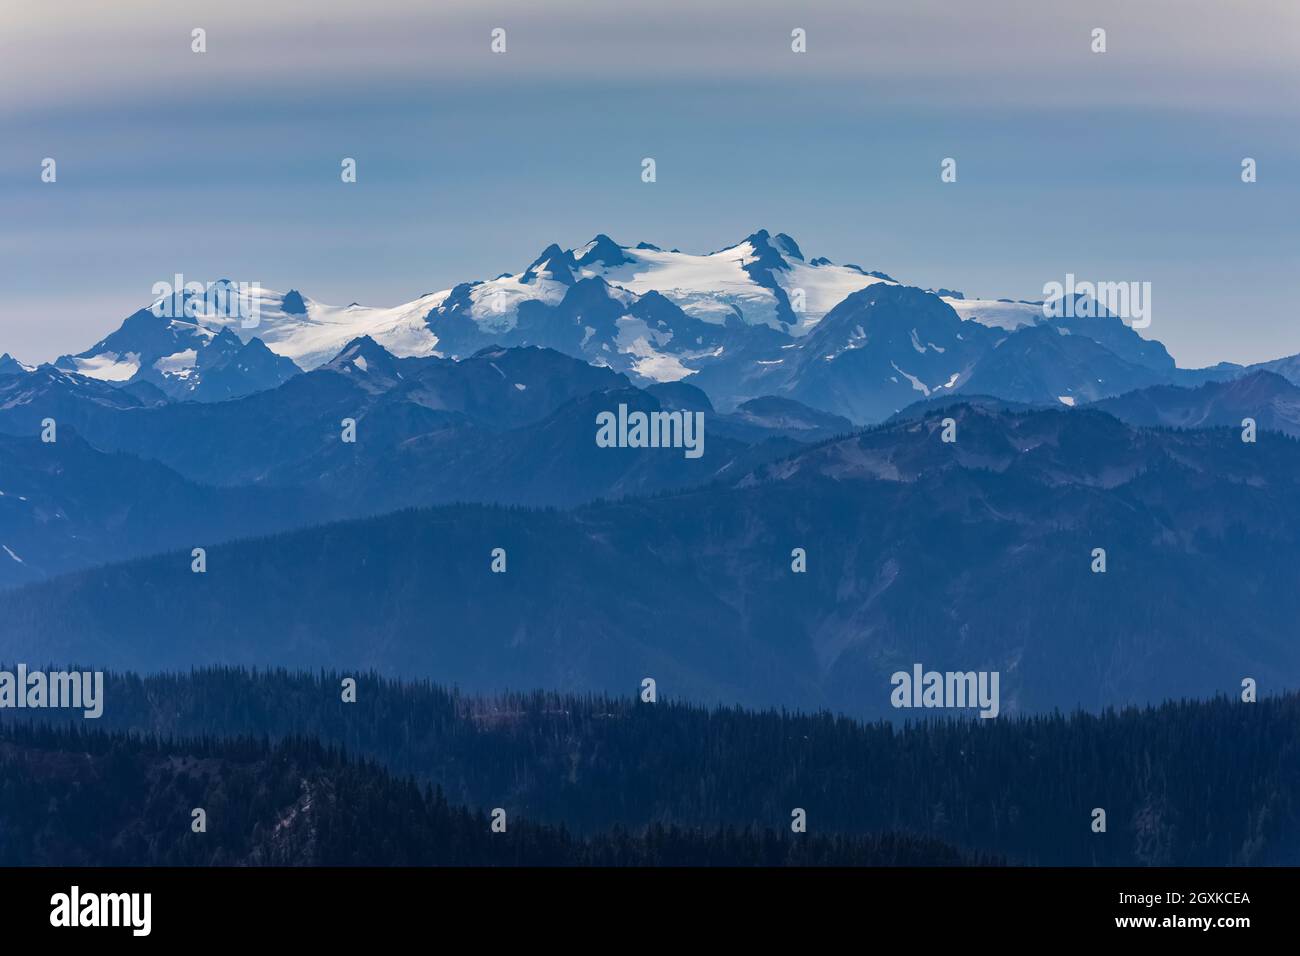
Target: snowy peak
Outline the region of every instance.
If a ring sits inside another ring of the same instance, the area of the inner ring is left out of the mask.
[[[277,387],[302,371],[291,360],[271,352],[260,339],[254,338],[245,343],[227,329],[214,338],[207,347],[197,352],[192,373],[184,377],[178,388],[172,383],[163,383],[159,386],[165,394],[202,401],[222,401]]]
[[[759,276],[764,272],[775,270],[789,270],[790,266],[777,244],[771,238],[765,230],[761,230],[746,239],[738,248],[748,252],[742,259],[742,266],[759,281],[764,281]]]
[[[603,234],[598,234],[585,246],[575,252],[577,268],[602,266],[608,268],[613,268],[633,261],[624,254],[624,250],[609,237]],[[651,245],[646,248],[655,249]]]
[[[803,255],[794,239],[783,233],[772,236],[764,229],[760,229],[731,248],[739,251],[746,260],[751,258],[760,262],[764,268],[775,269],[789,269],[788,259],[803,261]]]
[[[446,300],[450,292],[431,293],[393,308],[371,307],[353,303],[346,306],[327,305],[294,290],[284,293],[259,288],[248,305],[256,319],[251,324],[239,318],[203,314],[195,320],[202,328],[218,331],[226,329],[246,343],[259,338],[271,352],[291,360],[301,369],[312,369],[327,362],[354,339],[367,334],[398,357],[436,355],[438,340],[428,326],[428,314]]]
[[[570,285],[574,282],[574,269],[576,265],[572,251],[561,250],[559,246],[553,243],[545,249],[523,273],[520,280],[524,284],[533,284],[541,278]]]
[[[797,336],[805,334],[845,296],[877,282],[892,281],[880,274],[869,274],[856,267],[834,265],[828,258],[807,262],[797,242],[786,234],[760,229],[735,244],[705,255],[664,250],[645,241],[631,247],[619,245],[603,234],[584,247],[574,262],[580,276],[600,275],[609,283],[640,295],[656,290],[692,317],[718,326],[737,321],[747,325],[764,325]]]
[[[383,391],[404,378],[397,358],[368,335],[362,335],[351,341],[331,360],[321,367],[346,376],[369,391]]]
[[[804,257],[799,247],[793,238],[783,233],[778,233],[771,241],[772,245],[784,256],[802,261]],[[828,260],[823,259],[822,264],[830,264]]]
[[[62,356],[53,364],[59,369],[113,384],[133,386],[146,382],[172,399],[221,400],[276,386],[301,371],[291,360],[273,354],[252,335],[245,341],[235,334],[238,324],[208,323],[209,318],[198,305],[202,298],[185,293],[172,299],[190,306],[174,318],[148,307],[131,314],[118,330],[77,356]],[[168,303],[169,299],[159,299],[155,306]]]
[[[305,301],[302,296],[297,290],[291,289],[283,297],[281,303],[281,309],[285,315],[300,315],[304,316],[308,313]]]
[[[33,368],[22,363],[13,358],[8,352],[0,355],[0,376],[21,374],[25,374],[31,372]]]

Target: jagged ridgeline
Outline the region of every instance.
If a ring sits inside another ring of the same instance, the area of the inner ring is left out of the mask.
[[[1002,859],[1033,864],[1128,865],[1297,864],[1300,857],[1300,698],[1292,693],[1245,704],[1230,697],[1105,713],[933,722],[897,727],[830,716],[698,707],[665,701],[539,693],[474,698],[434,685],[357,674],[357,701],[342,702],[343,675],[212,669],[181,675],[108,674],[100,729],[131,736],[23,735],[14,726],[33,717],[62,725],[67,713],[4,711],[3,832],[70,826],[52,857],[37,858],[30,838],[5,848],[27,862],[112,861],[112,833],[140,831],[160,839],[139,861],[213,861],[212,851],[184,844],[190,808],[202,804],[234,824],[224,861],[577,862],[605,853],[614,862],[769,862],[918,863]],[[320,843],[303,850],[297,830],[276,843],[276,825],[292,827],[306,800],[322,815]],[[487,811],[498,807],[536,827],[511,829],[520,843],[488,843]],[[809,837],[835,839],[794,850],[789,825],[793,808],[806,810]],[[1106,810],[1107,832],[1093,832],[1094,809]],[[372,810],[389,796],[410,813]],[[250,735],[284,742],[272,749],[240,739]],[[448,846],[459,847],[453,859],[429,849]]]

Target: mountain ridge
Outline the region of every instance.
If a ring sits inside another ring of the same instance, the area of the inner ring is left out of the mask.
[[[364,518],[212,547],[206,575],[192,574],[187,554],[162,554],[0,593],[0,616],[13,624],[0,641],[0,656],[84,659],[112,648],[107,665],[149,670],[216,664],[365,667],[391,674],[438,676],[472,690],[539,685],[574,691],[610,689],[649,675],[680,696],[704,702],[833,709],[863,717],[898,717],[889,702],[888,675],[917,661],[941,669],[1000,671],[1003,714],[1108,706],[1224,692],[1248,676],[1269,687],[1293,687],[1300,651],[1283,636],[1300,610],[1300,595],[1286,584],[1300,520],[1300,442],[1272,432],[1250,447],[1231,429],[1136,429],[1100,411],[1061,409],[1011,413],[965,405],[805,446],[689,489],[593,502],[565,512],[457,504]],[[191,609],[190,640],[177,646],[172,615],[177,605]],[[489,553],[498,546],[508,553],[508,572],[492,574]],[[955,420],[957,443],[942,442],[942,417]],[[1090,570],[1098,546],[1109,554],[1106,573]],[[806,573],[793,570],[792,551],[806,548]],[[1052,602],[1025,601],[1026,588],[1054,595]]]

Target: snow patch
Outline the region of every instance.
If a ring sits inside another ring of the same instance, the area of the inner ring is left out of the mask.
[[[630,261],[611,268],[596,262],[577,270],[580,277],[602,277],[606,282],[639,295],[654,290],[665,296],[690,316],[719,325],[738,312],[746,323],[753,325],[765,324],[801,337],[817,325],[824,315],[848,296],[882,280],[847,267],[826,263],[814,266],[790,256],[783,257],[789,268],[773,270],[773,278],[788,300],[795,300],[797,290],[802,293],[803,309],[796,313],[793,326],[782,325],[779,299],[772,290],[761,285],[743,269],[757,258],[759,252],[747,241],[706,256],[652,249],[623,248],[623,256]]]
[[[624,315],[617,320],[617,344],[620,352],[633,356],[632,368],[637,374],[656,382],[674,382],[695,374],[695,370],[687,368],[677,357],[660,352],[656,347],[667,344],[672,338],[672,333],[649,329],[645,322],[632,316]]]
[[[188,379],[193,372],[197,359],[197,349],[188,349],[157,359],[153,364],[153,368],[166,376],[181,379]]]
[[[1026,326],[1034,325],[1043,320],[1043,308],[1041,304],[980,299],[956,299],[943,297],[943,301],[953,308],[960,318],[990,327],[1011,331]]]
[[[104,352],[99,355],[86,358],[72,358],[79,374],[103,381],[127,381],[140,370],[140,356],[136,353],[128,353],[121,357],[115,352]]]
[[[910,381],[914,390],[920,391],[927,397],[931,394],[931,390],[916,377],[899,368],[891,359],[891,364],[895,370]]]

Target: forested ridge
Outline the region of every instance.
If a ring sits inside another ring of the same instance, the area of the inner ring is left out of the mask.
[[[1291,864],[1300,862],[1300,696],[1288,694],[1245,703],[1230,697],[1105,713],[931,721],[904,726],[860,722],[832,715],[701,707],[664,700],[526,693],[477,698],[426,682],[397,682],[369,674],[263,672],[220,667],[173,675],[109,674],[105,680],[105,712],[94,729],[207,741],[206,746],[251,735],[276,741],[311,739],[328,754],[335,748],[479,811],[501,806],[513,817],[560,826],[573,834],[610,834],[616,827],[640,836],[648,826],[788,832],[793,808],[806,810],[809,835],[903,833],[1026,864],[1103,865]],[[4,721],[51,720],[91,725],[65,711],[4,711]],[[357,678],[357,701],[343,703],[339,686],[346,675]],[[1092,832],[1093,809],[1106,810],[1107,832]]]
[[[371,761],[352,761],[335,748],[296,736],[273,744],[252,738],[178,740],[60,726],[26,724],[0,728],[0,864],[51,866],[223,865],[606,866],[638,865],[817,866],[948,865],[984,862],[934,840],[907,835],[851,836],[780,833],[773,828],[721,827],[708,831],[655,824],[633,833],[620,827],[599,835],[575,837],[564,828],[507,817],[502,831],[494,830],[486,813],[450,804],[440,789],[393,777]],[[201,830],[194,827],[196,809],[203,813]]]

